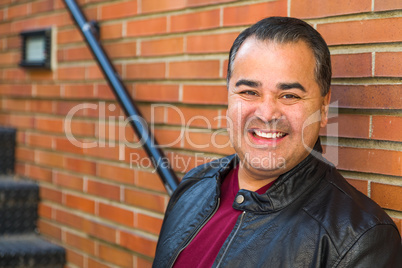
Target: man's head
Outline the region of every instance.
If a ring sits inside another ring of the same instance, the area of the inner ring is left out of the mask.
[[[329,90],[331,69],[328,49],[324,41],[315,30],[300,20],[289,18],[268,18],[245,30],[236,40],[231,50],[228,78],[228,128],[231,141],[241,160],[246,165],[240,169],[239,179],[246,174],[249,180],[263,180],[267,178],[275,178],[297,165],[308,155],[318,138],[320,128],[326,125],[330,94]]]
[[[314,54],[316,63],[315,70],[315,77],[320,87],[322,96],[324,96],[328,93],[330,86],[332,73],[331,68],[330,53],[326,43],[320,34],[315,29],[305,22],[296,18],[284,17],[269,17],[258,22],[245,30],[237,37],[232,46],[230,51],[227,75],[227,85],[229,83],[234,66],[233,65],[235,58],[240,47],[247,38],[254,37],[258,40],[263,41],[271,41],[282,44],[289,43],[295,43],[298,41],[304,41],[312,50]]]

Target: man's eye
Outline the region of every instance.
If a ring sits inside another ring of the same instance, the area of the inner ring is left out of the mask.
[[[282,98],[287,99],[300,99],[300,97],[296,95],[290,94],[286,94],[282,96]]]
[[[255,96],[257,95],[257,93],[253,91],[247,90],[243,91],[242,90],[241,94]]]

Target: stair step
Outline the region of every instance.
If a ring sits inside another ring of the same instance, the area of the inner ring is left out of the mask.
[[[7,234],[26,233],[33,232],[36,228],[36,222],[38,217],[37,210],[39,199],[39,188],[37,184],[31,181],[29,181],[10,175],[2,175],[0,178],[0,234]]]
[[[15,128],[5,127],[0,126],[0,149],[1,147],[0,154],[0,174],[7,174],[12,173],[14,172],[15,158],[16,133],[16,129]]]
[[[0,268],[63,268],[65,261],[65,250],[61,247],[44,240],[35,234],[26,234],[22,235],[5,235],[0,237]]]

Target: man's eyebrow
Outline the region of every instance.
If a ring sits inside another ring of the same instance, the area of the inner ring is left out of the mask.
[[[253,88],[256,88],[261,86],[261,83],[257,81],[250,80],[244,79],[240,79],[242,80],[237,81],[235,85],[237,87],[243,85]]]
[[[295,89],[295,88],[298,89],[303,90],[301,91],[306,92],[305,88],[299,83],[297,82],[293,83],[280,83],[277,85],[277,89],[278,88],[282,90]]]

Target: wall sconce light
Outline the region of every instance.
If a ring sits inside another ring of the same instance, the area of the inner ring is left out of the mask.
[[[48,28],[39,30],[27,31],[20,33],[22,40],[22,59],[19,65],[22,67],[31,68],[36,68],[51,69],[54,67],[55,63],[54,51],[55,49],[53,44],[54,34],[52,34],[52,28]]]

